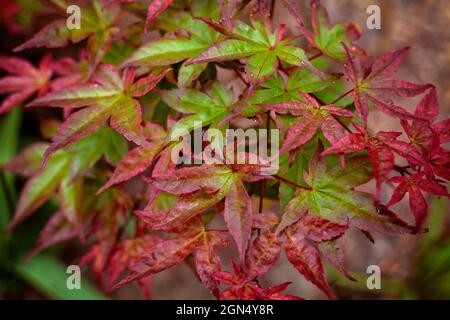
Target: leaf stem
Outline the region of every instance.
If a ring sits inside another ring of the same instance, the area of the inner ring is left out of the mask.
[[[322,51],[314,55],[307,59],[310,61],[311,61],[323,55],[323,52]]]
[[[291,185],[297,188],[298,188],[305,190],[311,190],[313,189],[309,187],[305,187],[293,182],[282,177],[278,175],[271,176],[278,180]]]
[[[352,89],[351,89],[344,93],[340,96],[330,103],[330,104],[334,104],[339,101],[345,97],[349,94],[353,92],[356,89],[354,88]]]

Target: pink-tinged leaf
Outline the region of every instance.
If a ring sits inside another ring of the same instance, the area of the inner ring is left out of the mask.
[[[162,140],[166,138],[167,134],[166,130],[160,125],[159,124],[147,121],[144,121],[144,127],[143,129],[145,138],[149,140]]]
[[[52,196],[58,187],[70,163],[69,158],[62,154],[56,154],[51,160],[51,161],[47,167],[43,168],[36,172],[30,180],[28,180],[23,189],[17,204],[16,211],[13,220],[6,229],[10,231],[19,223],[29,216]]]
[[[52,74],[51,66],[52,56],[48,54],[43,57],[40,63],[40,67],[36,68],[28,62],[20,58],[0,56],[0,68],[12,74],[13,75],[0,78],[0,94],[6,94],[10,93],[10,95],[5,98],[0,105],[0,114],[6,112],[23,103],[35,93],[39,96],[43,95],[48,91]]]
[[[151,145],[141,146],[136,148],[129,152],[121,162],[117,166],[113,174],[109,179],[105,185],[98,191],[98,195],[99,194],[114,185],[127,181],[131,179],[149,167],[158,151],[160,150],[160,144],[149,144]]]
[[[112,110],[110,122],[111,127],[113,128],[122,135],[128,140],[133,142],[139,145],[145,145],[146,143],[145,138],[143,134],[142,121],[142,113],[140,104],[137,100],[131,99],[122,99],[117,103],[112,106]]]
[[[431,180],[427,178],[421,179],[424,175],[416,174],[418,175],[414,175],[412,179],[419,189],[433,195],[438,196],[444,196],[449,197],[449,193],[447,191],[446,187],[440,184],[435,180]]]
[[[450,119],[446,119],[442,121],[433,126],[433,130],[439,135],[439,138],[441,143],[445,143],[450,142]]]
[[[380,99],[378,99],[372,96],[366,95],[367,99],[371,102],[381,111],[393,117],[403,120],[419,120],[421,119],[412,114],[405,109],[399,106],[395,105],[392,101],[388,100],[389,101],[384,101]]]
[[[52,216],[41,231],[40,233],[35,247],[27,254],[26,259],[27,261],[40,252],[45,249],[49,247],[76,237],[79,233],[77,229],[72,225],[68,222],[64,214],[60,210]]]
[[[282,146],[280,153],[296,149],[311,140],[316,133],[319,123],[319,119],[310,113],[306,113],[304,117],[300,119],[290,127],[287,133]]]
[[[351,96],[354,101],[354,103],[355,107],[358,112],[359,116],[363,121],[364,124],[367,124],[367,119],[369,111],[368,102],[364,95],[359,94],[357,91],[353,91],[355,92],[352,92]]]
[[[290,200],[286,207],[282,216],[280,224],[277,226],[276,231],[277,234],[281,233],[285,229],[289,226],[297,222],[301,218],[305,215],[308,209],[305,205],[304,198],[300,195],[293,198],[295,199]]]
[[[425,221],[428,216],[428,205],[426,200],[418,187],[410,186],[408,188],[409,200],[409,204],[415,219],[416,227],[418,229],[423,225]]]
[[[297,222],[293,227],[296,233],[300,233],[306,238],[310,239],[316,242],[331,240],[341,236],[347,231],[349,227],[348,223],[344,225],[335,223],[325,219],[312,215],[306,215]]]
[[[146,77],[140,79],[131,86],[129,90],[130,94],[134,97],[140,97],[144,95],[154,88],[163,78],[167,72],[171,69],[168,69],[158,75],[152,75],[152,74]]]
[[[10,57],[0,56],[0,69],[7,71],[9,73],[17,75],[21,75],[36,76],[38,73],[34,66],[31,63],[24,59],[16,57]]]
[[[282,284],[272,287],[268,289],[266,295],[268,299],[273,300],[304,300],[303,298],[296,296],[288,294],[283,294],[282,291],[284,291],[291,283],[292,282],[287,282]]]
[[[136,238],[123,240],[115,244],[112,248],[106,271],[108,275],[108,287],[111,288],[121,274],[137,263],[142,256],[148,252],[154,249],[157,243],[161,242],[161,240],[153,236],[143,236]],[[146,285],[141,289],[148,290]],[[145,279],[145,277],[140,279],[140,280]],[[141,284],[147,284],[145,282]]]
[[[250,281],[265,274],[274,264],[278,261],[281,249],[281,243],[277,236],[274,232],[268,231],[263,231],[258,235],[252,243],[247,253],[246,262],[246,276],[245,281]]]
[[[160,272],[177,264],[184,260],[188,256],[190,255],[199,244],[199,240],[201,239],[202,233],[199,233],[195,235],[187,234],[183,234],[174,239],[158,242],[151,250],[147,252],[139,259],[137,263],[130,267],[130,270],[127,276],[113,287],[113,290],[121,287],[133,281],[138,280],[153,274]]]
[[[361,81],[360,80],[364,78],[364,71],[363,71],[360,59],[356,57],[356,56],[352,49],[347,46],[348,45],[343,44],[345,50],[348,58],[348,60],[344,65],[344,74],[347,80],[357,84]]]
[[[293,16],[295,20],[297,29],[304,35],[310,44],[314,45],[314,36],[312,32],[307,28],[304,25],[304,21],[301,13],[296,2],[292,0],[283,0],[284,5]]]
[[[416,96],[422,93],[433,86],[429,84],[417,84],[405,81],[399,80],[392,80],[390,81],[386,81],[380,84],[371,85],[371,92],[381,91],[381,92],[394,94],[403,97],[411,97]]]
[[[341,107],[339,107],[332,105],[325,105],[320,108],[328,110],[331,114],[338,116],[340,116],[352,118],[354,115],[352,112]]]
[[[230,179],[231,171],[227,166],[213,166],[205,164],[204,165],[195,167],[188,167],[179,169],[174,172],[164,176],[158,176],[154,183],[158,188],[167,192],[174,194],[181,194],[194,192],[199,190],[203,190],[213,192],[221,189],[224,185]]]
[[[83,109],[72,114],[61,126],[57,135],[52,139],[52,143],[45,153],[43,161],[45,163],[52,154],[57,150],[77,141],[91,133],[101,126],[109,117],[109,106],[94,106]]]
[[[106,101],[112,98],[120,92],[116,89],[103,87],[97,84],[88,84],[79,86],[67,88],[60,91],[54,92],[35,100],[27,105],[29,107],[42,106],[61,107],[65,107],[69,106],[74,107],[82,107],[97,104],[102,104],[101,101]]]
[[[327,115],[323,117],[323,121],[321,125],[321,128],[322,132],[328,141],[332,144],[333,144],[341,140],[347,134],[346,131],[342,125],[331,115]]]
[[[341,237],[337,239],[330,241],[325,241],[318,244],[318,248],[321,254],[330,262],[347,278],[352,281],[358,281],[352,277],[350,273],[346,270],[345,265],[345,237]]]
[[[210,291],[214,296],[218,298],[220,294],[219,289],[219,282],[214,277],[215,274],[221,270],[221,261],[219,256],[217,253],[217,248],[221,248],[229,246],[229,243],[226,234],[219,232],[207,231],[201,240],[195,251],[195,262],[197,274],[203,283]]]
[[[2,166],[3,169],[9,172],[26,177],[30,176],[37,172],[40,168],[41,161],[44,154],[49,145],[46,143],[35,143],[24,149],[9,162]]]
[[[182,225],[190,220],[194,217],[215,205],[223,199],[226,195],[225,190],[220,190],[212,194],[206,194],[200,193],[192,194],[188,194],[180,196],[173,206],[168,212],[156,214],[153,212],[144,212],[140,211],[136,213],[140,216],[144,218],[145,222],[154,230],[169,230]]]
[[[279,114],[290,114],[294,116],[299,116],[304,114],[308,111],[307,107],[309,106],[309,103],[305,102],[297,102],[291,101],[293,102],[284,102],[268,104],[260,104],[260,107],[261,106],[267,110],[270,110],[275,112]]]
[[[152,0],[152,1],[148,8],[147,12],[147,16],[145,24],[145,31],[147,32],[149,26],[152,21],[159,15],[171,4],[173,0]]]
[[[250,241],[253,218],[252,202],[250,197],[249,197],[245,188],[240,179],[233,177],[229,187],[229,191],[225,201],[224,218],[227,224],[229,230],[237,245],[241,262],[245,260],[245,256],[249,241]]]
[[[353,133],[345,136],[330,147],[325,150],[321,153],[321,157],[329,154],[338,153],[349,153],[362,150],[366,148],[366,141],[364,137],[359,134]]]
[[[437,196],[445,196],[449,197],[449,195],[446,188],[435,181],[428,179],[424,173],[417,173],[408,178],[403,176],[393,177],[388,181],[392,183],[400,183],[394,190],[391,198],[387,206],[389,207],[397,203],[402,200],[405,194],[409,193],[409,204],[416,221],[416,230],[420,230],[428,215],[428,207],[427,202],[422,193],[421,190]]]
[[[46,26],[37,33],[30,39],[13,50],[16,52],[31,48],[38,47],[56,48],[66,46],[71,39],[71,32],[67,27],[65,19],[60,19],[53,22]],[[81,41],[90,34],[80,34],[80,36],[72,39],[73,42],[77,42]]]
[[[271,212],[262,212],[264,213],[254,214],[253,217],[253,228],[256,228],[264,230],[269,230],[276,226],[279,222],[278,216],[275,213]]]
[[[389,174],[392,170],[394,165],[394,155],[391,150],[382,145],[378,145],[374,144],[369,146],[368,151],[369,155],[371,159],[374,171],[374,175],[376,180],[376,200],[380,200],[382,182],[383,183]]]
[[[34,90],[26,90],[21,92],[20,92],[9,95],[6,99],[4,99],[0,106],[0,114],[3,113],[7,112],[13,108],[18,106],[23,103],[27,100],[32,96]]]
[[[374,62],[371,67],[371,71],[370,75],[365,79],[367,80],[375,79],[378,81],[382,81],[388,79],[396,73],[409,49],[409,47],[405,47],[396,51],[384,54],[376,60]]]
[[[291,264],[309,281],[316,285],[321,290],[331,299],[335,299],[336,297],[330,287],[326,279],[324,270],[318,249],[304,239],[294,237],[288,234],[286,236],[286,242],[283,244],[286,255]]]

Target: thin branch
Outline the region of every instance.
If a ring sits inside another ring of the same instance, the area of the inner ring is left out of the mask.
[[[344,93],[340,96],[330,103],[330,104],[334,104],[341,100],[341,99],[345,97],[349,94],[353,92],[356,89],[354,88],[352,89],[351,89]]]
[[[313,190],[309,187],[305,187],[293,182],[282,177],[278,175],[271,176],[278,180],[291,185],[297,188],[299,188],[305,190]]]

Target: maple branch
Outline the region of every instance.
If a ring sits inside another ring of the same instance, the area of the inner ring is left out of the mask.
[[[310,61],[311,61],[323,55],[323,52],[322,51],[314,55],[307,59]]]
[[[273,16],[275,8],[275,2],[277,1],[273,0],[271,2],[270,12],[270,16],[273,22]]]
[[[249,85],[242,75],[240,71],[235,67],[234,66],[233,70],[235,73],[246,86],[249,87]]]
[[[406,174],[410,175],[411,174],[407,169],[411,168],[409,167],[411,166],[403,166],[395,165],[394,164],[393,169],[399,173],[403,176]]]
[[[349,94],[355,90],[355,88],[354,88],[352,89],[351,89],[344,93],[340,96],[330,103],[330,104],[334,104],[339,101],[343,98],[347,96]]]
[[[305,187],[300,185],[296,183],[286,179],[278,175],[273,175],[271,176],[278,180],[291,185],[297,188],[299,188],[305,190],[311,190],[313,189],[309,187]]]
[[[340,123],[339,124],[343,127],[344,127],[345,130],[350,133],[353,133],[343,121],[342,123],[342,120],[337,116],[333,114],[331,114],[336,121]]]

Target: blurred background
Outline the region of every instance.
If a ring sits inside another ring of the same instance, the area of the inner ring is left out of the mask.
[[[430,199],[430,232],[422,235],[406,235],[391,237],[375,235],[375,244],[370,243],[361,232],[352,232],[347,236],[346,263],[348,270],[359,280],[352,283],[332,268],[327,268],[328,278],[338,297],[344,299],[450,299],[450,210],[448,199]],[[396,0],[322,0],[328,9],[331,22],[352,20],[358,23],[364,32],[362,37],[357,43],[375,56],[406,46],[412,47],[397,77],[413,82],[422,83],[432,83],[437,86],[441,109],[440,119],[450,117],[450,7],[447,0],[424,0],[418,1]],[[17,229],[10,238],[0,234],[0,297],[18,299],[143,299],[137,286],[130,285],[108,296],[98,291],[93,283],[88,269],[83,269],[82,290],[66,290],[66,266],[75,262],[85,251],[75,240],[47,251],[26,264],[21,263],[21,259],[33,246],[40,229],[56,208],[51,203],[46,205]],[[11,50],[31,35],[28,31],[36,24],[43,24],[33,19],[35,13],[43,9],[43,1],[27,0],[0,0],[0,54],[11,54]],[[195,277],[187,264],[183,263],[154,277],[152,295],[154,299],[212,299],[211,295]],[[0,163],[6,162],[20,149],[38,136],[36,121],[31,114],[24,114],[18,109],[0,117]],[[282,256],[280,262],[262,280],[263,285],[293,281],[287,292],[311,299],[324,299],[323,294],[303,279]],[[1,170],[0,191],[0,230],[5,226],[11,214],[11,199],[17,199],[18,185],[14,178]],[[382,278],[382,290],[368,290],[366,286],[366,268],[373,264],[380,265]],[[374,4],[381,7],[381,30],[366,30],[367,7]],[[400,130],[398,121],[384,118],[380,113],[374,113],[370,122],[373,130]],[[294,31],[294,21],[280,1],[276,1],[274,15],[275,23],[284,23]],[[409,210],[407,203],[402,202],[393,208],[401,215],[407,215]],[[419,99],[407,99],[402,105],[413,111]],[[39,57],[42,51],[34,50],[26,55],[32,61]],[[300,0],[299,5],[305,13],[309,12],[309,2]],[[388,189],[383,196],[386,200],[390,194]]]

